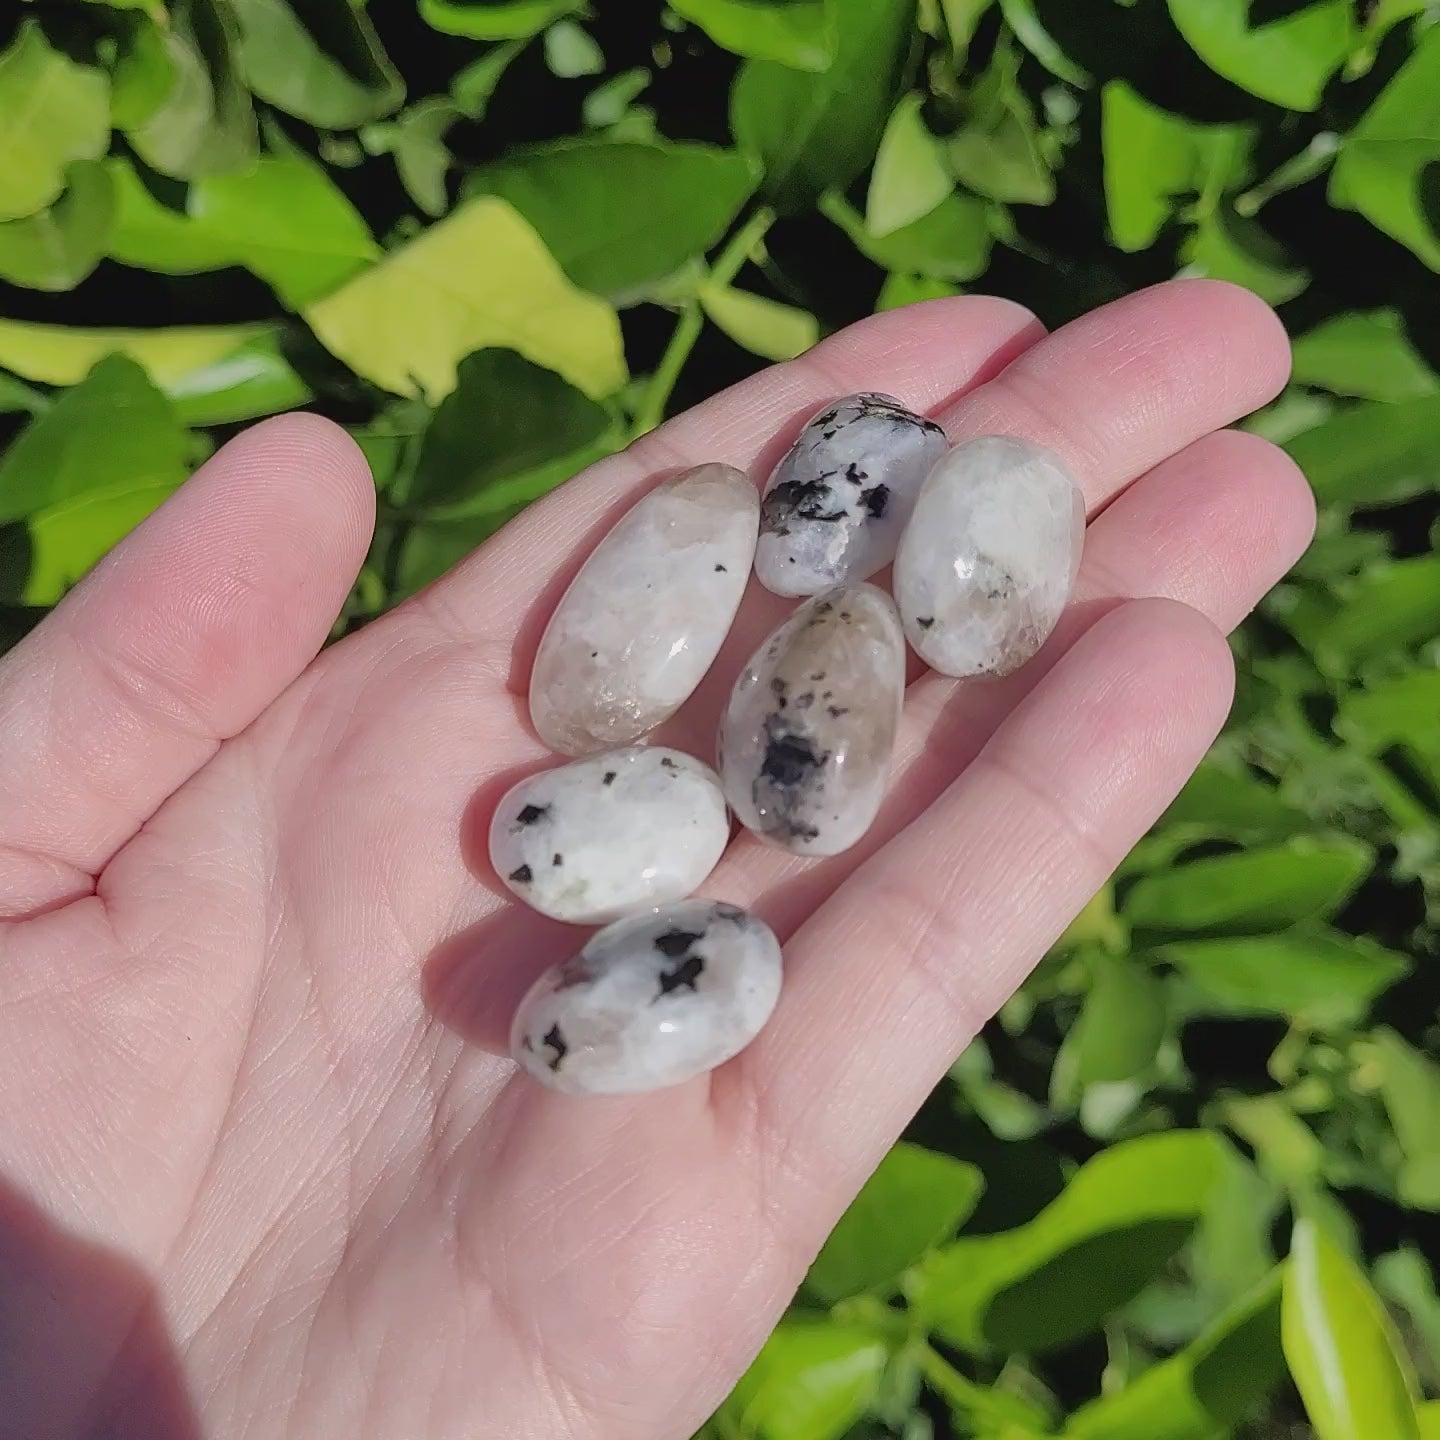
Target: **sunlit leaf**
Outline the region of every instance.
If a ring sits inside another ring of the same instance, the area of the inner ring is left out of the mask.
[[[509,348],[562,375],[587,394],[599,397],[617,389],[626,375],[618,318],[609,304],[572,286],[534,231],[510,205],[494,197],[468,201],[418,237],[304,312],[307,320],[324,345],[359,374],[395,394],[419,394],[436,403],[455,387],[457,363],[468,353],[490,346]]]
[[[715,42],[739,55],[776,62],[802,70],[821,71],[829,65],[835,52],[836,26],[828,0],[738,0],[671,0],[671,8],[706,31]]]
[[[882,238],[930,213],[954,189],[954,181],[945,165],[938,143],[926,128],[921,113],[924,97],[913,93],[902,98],[889,118],[876,154],[868,192],[865,223],[870,235]]]
[[[58,200],[39,213],[0,224],[0,277],[15,284],[46,291],[70,290],[88,276],[106,252],[115,216],[115,198],[109,174],[100,162],[80,160],[70,167],[68,187]]]
[[[813,346],[819,338],[819,324],[809,312],[730,286],[722,286],[711,282],[701,286],[697,296],[706,314],[716,326],[742,347],[766,359],[777,361],[791,359]]]
[[[1301,467],[1321,502],[1340,505],[1393,503],[1440,486],[1440,397],[1423,396],[1394,403],[1369,403],[1342,409],[1319,425],[1305,430],[1287,443],[1286,449]]]
[[[974,279],[985,271],[994,242],[986,202],[954,192],[922,218],[884,237],[871,234],[859,213],[840,195],[832,191],[820,199],[819,210],[843,229],[862,254],[888,269],[912,272],[934,280],[961,281]]]
[[[582,9],[582,0],[419,0],[419,13],[431,27],[445,33],[480,40],[507,40],[527,37],[537,34],[552,22]]]
[[[10,47],[0,55],[0,157],[0,222],[30,215],[52,203],[64,189],[66,168],[72,161],[99,158],[109,142],[109,86],[98,70],[79,64],[50,46],[37,21],[28,18],[20,27]]]
[[[1400,1200],[1415,1209],[1440,1210],[1440,1066],[1388,1027],[1380,1027],[1371,1038],[1380,1071],[1380,1090],[1405,1161],[1399,1176]]]
[[[1335,393],[1391,402],[1434,393],[1440,386],[1440,381],[1411,345],[1405,333],[1399,313],[1392,309],[1337,314],[1299,337],[1292,346],[1294,380],[1322,387]]]

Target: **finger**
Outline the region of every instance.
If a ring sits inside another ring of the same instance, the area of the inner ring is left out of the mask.
[[[723,461],[761,475],[803,422],[828,397],[861,389],[887,391],[926,411],[939,408],[996,373],[1044,332],[1033,316],[1020,305],[988,296],[937,299],[869,317],[830,337],[796,359],[760,372],[661,426],[619,454],[598,463],[528,510],[418,599],[449,630],[466,637],[492,640],[507,656],[528,619],[532,632],[541,626],[583,559],[624,510],[662,475],[706,461]]]
[[[296,415],[261,424],[225,447],[77,587],[46,621],[0,663],[0,916],[20,913],[90,891],[90,880],[167,796],[207,761],[221,741],[243,729],[310,661],[324,640],[365,555],[373,520],[374,492],[363,457],[342,430],[315,417]]]
[[[1174,602],[1151,600],[1126,604],[1096,623],[995,732],[977,758],[918,819],[864,864],[847,887],[824,904],[787,944],[787,986],[775,1018],[736,1065],[715,1075],[714,1101],[754,1126],[768,1185],[788,1185],[815,1202],[794,1224],[814,1242],[954,1059],[1180,789],[1222,724],[1232,693],[1233,673],[1226,641],[1205,618]]]

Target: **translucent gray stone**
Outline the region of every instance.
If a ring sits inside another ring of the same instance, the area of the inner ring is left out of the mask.
[[[960,444],[934,468],[923,487],[896,557],[893,586],[908,639],[919,655],[936,670],[955,677],[1008,674],[1032,658],[1055,627],[1072,591],[1083,549],[1085,512],[1082,494],[1060,457],[1030,441],[1006,436],[985,436]]]
[[[695,898],[620,920],[597,933],[574,958],[543,973],[520,1002],[511,1031],[511,1052],[522,1067],[547,1086],[572,1094],[609,1095],[645,1092],[681,1083],[716,1067],[737,1054],[759,1033],[775,1006],[781,987],[781,949],[771,929],[736,906]]]
[[[769,590],[785,596],[812,595],[839,583],[867,578],[893,561],[898,540],[926,474],[946,449],[946,438],[940,426],[914,413],[888,394],[862,393],[832,402],[808,422],[767,483],[761,509],[761,531],[755,558],[756,575]]]
[[[854,844],[872,824],[884,794],[904,694],[906,649],[898,617],[890,598],[871,584],[857,583],[830,590],[801,606],[759,649],[739,677],[722,718],[719,741],[719,768],[726,797],[742,824],[771,843],[800,855],[834,855]]]
[[[633,910],[673,902],[693,893],[714,867],[729,841],[730,821],[717,775],[706,765],[680,752],[663,748],[633,747],[575,761],[530,777],[513,787],[498,804],[490,831],[490,857],[496,872],[516,895],[541,912],[559,920],[586,924],[605,923]]]
[[[754,484],[735,468],[714,462],[682,473],[643,496],[600,542],[562,598],[541,639],[530,680],[530,714],[543,743],[565,755],[585,755],[630,743],[669,717],[691,694],[712,663],[730,627],[747,583],[757,534],[759,501]]]

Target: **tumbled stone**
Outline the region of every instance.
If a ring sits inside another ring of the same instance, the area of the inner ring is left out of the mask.
[[[910,411],[888,394],[862,393],[832,402],[808,422],[771,477],[762,500],[760,536],[755,557],[756,575],[769,590],[785,596],[812,595],[837,584],[869,577],[893,561],[898,540],[927,472],[946,450],[946,438],[940,426]]]
[[[496,872],[517,896],[554,919],[585,924],[603,923],[635,909],[669,903],[692,894],[717,863],[729,839],[730,823],[717,775],[708,766],[681,752],[663,748],[631,747],[575,761],[530,777],[515,785],[498,804],[490,831],[490,857]]]
[[[936,670],[951,676],[1003,675],[1016,670],[1038,651],[1060,618],[1075,582],[1083,546],[1085,523],[1084,498],[1061,458],[1030,441],[1007,436],[983,436],[958,445],[934,468],[924,485],[895,560],[894,589],[907,637],[919,655]]]
[[[517,1062],[545,1085],[571,1094],[616,1095],[660,1089],[696,1077],[733,1057],[757,1035],[774,1009],[781,986],[781,949],[769,927],[731,904],[694,899],[621,919],[596,934],[574,958],[543,973],[523,998],[512,1025],[511,1048]]]
[[[726,797],[742,824],[771,843],[800,855],[834,855],[854,844],[872,823],[883,797],[904,694],[905,656],[902,630],[891,600],[873,585],[858,583],[836,588],[808,601],[777,629],[752,658],[736,682],[721,722],[718,763]]]
[[[530,712],[537,733],[547,746],[566,755],[590,754],[634,741],[670,716],[691,694],[712,663],[730,627],[746,585],[757,535],[758,499],[755,487],[742,472],[723,464],[705,464],[673,478],[642,497],[601,541],[562,598],[541,640],[530,680]]]

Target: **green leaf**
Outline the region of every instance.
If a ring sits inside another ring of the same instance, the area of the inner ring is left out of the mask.
[[[945,281],[899,271],[888,274],[875,303],[875,313],[932,299],[952,297],[960,293],[957,287]]]
[[[1258,1287],[1216,1319],[1190,1346],[1140,1374],[1124,1387],[1080,1407],[1063,1430],[1063,1440],[1212,1440],[1246,1418],[1266,1400],[1285,1372],[1280,1333],[1282,1268],[1277,1267]]]
[[[202,367],[214,363],[269,329],[267,325],[172,327],[156,329],[83,329],[0,319],[0,366],[31,380],[58,386],[77,385],[100,359],[115,353],[126,355],[140,364],[161,389]]]
[[[189,215],[166,206],[148,189],[127,157],[115,156],[104,162],[112,183],[116,205],[114,228],[109,238],[108,255],[122,263],[167,274],[190,274],[221,269],[238,263],[238,257],[229,237],[197,222]]]
[[[838,28],[836,56],[824,73],[812,74],[789,69],[773,61],[749,60],[742,66],[731,93],[731,128],[738,143],[758,155],[765,164],[765,190],[778,207],[788,212],[808,208],[825,189],[847,187],[871,162],[893,104],[912,33],[913,0],[832,0]]]
[[[183,424],[194,427],[232,424],[279,413],[307,404],[313,393],[283,355],[278,331],[263,331],[210,362],[198,366],[162,385]]]
[[[894,1285],[903,1271],[953,1232],[973,1210],[983,1188],[983,1176],[977,1167],[904,1141],[895,1145],[843,1215],[809,1271],[805,1287],[827,1304],[870,1290]]]
[[[509,202],[535,229],[574,284],[622,303],[634,300],[717,242],[755,186],[756,175],[746,158],[735,152],[697,144],[581,140],[546,146],[472,173],[465,185],[466,196],[494,194]]]
[[[1297,1221],[1285,1277],[1282,1310],[1282,1337],[1286,1360],[1319,1440],[1420,1440],[1412,1388],[1383,1307],[1363,1274],[1310,1218]]]
[[[1340,505],[1379,505],[1403,501],[1440,486],[1440,398],[1426,396],[1394,403],[1362,404],[1339,411],[1327,420],[1298,434],[1285,447],[1306,475],[1322,503]]]
[[[1353,673],[1363,662],[1417,646],[1440,633],[1440,556],[1424,556],[1372,566],[1354,581],[1325,594],[1307,594],[1283,619],[1293,635],[1308,649],[1323,673],[1337,675]]]
[[[26,413],[37,415],[49,408],[49,396],[0,371],[0,414]]]
[[[1201,992],[1214,999],[1230,1014],[1280,1014],[1314,1027],[1349,1023],[1362,1018],[1372,1001],[1411,968],[1408,958],[1367,941],[1323,929],[1267,936],[1191,940],[1164,945],[1157,953],[1161,959],[1178,967]]]
[[[1372,224],[1412,250],[1431,269],[1440,270],[1440,236],[1428,210],[1426,178],[1440,159],[1440,28],[1432,27],[1422,33],[1415,50],[1345,139],[1331,175],[1329,194],[1330,204],[1362,213]]]
[[[281,157],[264,157],[247,173],[206,178],[192,187],[187,208],[194,220],[213,235],[226,237],[243,264],[269,283],[286,306],[295,310],[332,292],[366,268],[381,254],[362,217],[319,165],[298,153]]]
[[[1440,1400],[1419,1403],[1416,1407],[1415,1416],[1420,1440],[1440,1440]]]
[[[572,21],[562,20],[547,28],[544,35],[544,52],[548,69],[558,78],[571,78],[602,73],[605,67],[604,53],[588,32]]]
[[[118,38],[115,59],[111,71],[110,122],[116,128],[128,131],[145,123],[166,101],[177,82],[179,71],[167,42],[169,20],[128,25]]]
[[[70,168],[68,189],[47,209],[29,217],[0,224],[0,277],[19,285],[46,291],[70,290],[88,276],[106,252],[115,213],[115,198],[109,175],[100,161],[78,161]]]
[[[496,88],[509,66],[525,47],[525,39],[516,39],[493,47],[457,74],[451,82],[450,93],[461,112],[473,120],[483,119]]]
[[[256,123],[249,91],[240,77],[237,54],[238,37],[232,11],[215,0],[174,0],[172,22],[161,37],[175,76],[164,101],[138,123],[128,126],[128,139],[138,155],[154,170],[173,177],[187,179],[245,169],[258,155]]]
[[[1139,1074],[1150,1066],[1166,1033],[1168,1018],[1164,988],[1145,966],[1129,955],[1114,956],[1097,950],[1092,957],[1092,984],[1077,1020],[1067,1036],[1055,1066],[1081,1090],[1091,1085],[1121,1082]]]
[[[1034,0],[999,0],[1004,19],[1018,41],[1042,66],[1059,79],[1080,89],[1088,88],[1092,81],[1088,74],[1065,55],[1061,48],[1041,23],[1035,9]]]
[[[106,492],[141,482],[150,485],[179,482],[185,473],[185,432],[168,401],[157,391],[141,368],[128,358],[114,356],[100,361],[82,383],[62,395],[14,441],[0,462],[0,523],[23,519],[103,488]]]
[[[952,54],[956,59],[963,59],[981,21],[994,4],[996,0],[939,0],[939,7],[943,15],[945,30],[949,40]]]
[[[1252,842],[1283,839],[1309,827],[1305,813],[1282,799],[1277,789],[1246,772],[1227,769],[1213,757],[1203,761],[1172,805],[1165,811],[1157,827],[1163,833],[1175,833],[1188,839],[1221,838]]]
[[[489,349],[467,356],[458,366],[456,387],[440,404],[424,436],[407,504],[418,511],[474,512],[476,502],[500,482],[527,475],[592,445],[610,426],[609,412],[555,374],[506,349]]]
[[[1400,314],[1391,308],[1365,312],[1352,312],[1333,316],[1296,339],[1292,348],[1293,361],[1292,378],[1301,383],[1319,386],[1336,394],[1392,402],[1433,394],[1440,386],[1436,376],[1407,340]],[[1437,432],[1440,432],[1440,404],[1435,405]]]
[[[1409,1352],[1424,1364],[1427,1356],[1432,1382],[1436,1366],[1440,1364],[1440,1297],[1436,1291],[1435,1279],[1425,1255],[1418,1248],[1408,1245],[1379,1257],[1372,1268],[1375,1286],[1389,1303],[1389,1308],[1413,1340]]]
[[[1433,738],[1436,732],[1436,717],[1440,715],[1440,670],[1415,669],[1397,677],[1346,690],[1341,696],[1334,728],[1347,742],[1369,754],[1377,754],[1394,744],[1408,742],[1422,743]]]
[[[795,1318],[781,1322],[721,1409],[722,1433],[747,1440],[840,1440],[876,1398],[888,1354],[887,1344],[867,1327]]]
[[[64,189],[66,168],[72,161],[99,158],[109,145],[109,87],[102,73],[77,63],[50,46],[37,21],[28,18],[20,27],[12,44],[0,57],[0,182],[0,222],[30,215],[51,204]]]
[[[944,164],[939,144],[926,128],[921,115],[925,97],[912,93],[902,98],[892,113],[878,146],[868,192],[865,223],[870,235],[883,238],[928,214],[954,190],[954,183]]]
[[[620,126],[641,111],[632,110],[633,103],[651,84],[651,74],[647,68],[633,67],[610,78],[589,92],[582,105],[582,119],[586,128],[592,130],[605,130]],[[610,137],[633,140],[638,137],[627,135]]]
[[[822,71],[831,63],[836,44],[835,23],[825,0],[725,0],[671,0],[671,9],[705,30],[716,43],[738,55],[770,61],[803,70]]]
[[[444,33],[480,40],[504,40],[528,38],[538,33],[554,21],[582,9],[582,0],[419,0],[419,10],[422,17],[431,27]]]
[[[1183,197],[1211,195],[1242,183],[1248,174],[1251,129],[1242,125],[1205,125],[1186,120],[1149,104],[1122,81],[1110,81],[1102,90],[1102,131],[1105,194],[1111,234],[1116,245],[1124,251],[1138,251],[1151,246]]]
[[[1210,1195],[1236,1157],[1215,1134],[1197,1131],[1174,1131],[1115,1144],[1078,1169],[1061,1195],[1026,1225],[1000,1234],[963,1238],[937,1251],[913,1272],[908,1288],[916,1317],[959,1348],[1037,1351],[1052,1348],[1098,1328],[1104,1317],[1140,1292],[1191,1233]]]
[[[425,214],[436,217],[444,213],[449,203],[446,183],[454,158],[444,142],[444,137],[464,113],[454,101],[444,96],[432,96],[418,102],[401,113],[395,120],[366,126],[360,138],[368,154],[392,154],[402,184],[410,197]]]
[[[1040,205],[1049,205],[1055,197],[1054,181],[1031,104],[1018,83],[1017,63],[1008,51],[1000,52],[972,96],[974,111],[969,123],[946,141],[946,156],[955,175],[969,190],[1001,202]]]
[[[555,370],[588,395],[599,397],[616,391],[627,378],[618,318],[611,305],[572,286],[535,232],[511,206],[495,197],[468,201],[411,242],[304,312],[320,342],[355,372],[393,394],[419,394],[435,404],[455,387],[458,361],[475,350],[496,346],[515,350],[537,364]]]
[[[1292,262],[1286,250],[1255,221],[1237,214],[1229,204],[1222,204],[1203,216],[1182,247],[1180,257],[1187,273],[1226,281],[1247,287],[1271,305],[1280,305],[1298,295],[1309,285],[1310,273]]]
[[[1226,1124],[1251,1147],[1262,1170],[1275,1181],[1300,1192],[1308,1191],[1323,1174],[1325,1166],[1325,1149],[1315,1133],[1295,1111],[1285,1096],[1274,1093],[1254,1096],[1233,1096],[1224,1100],[1218,1108]]]
[[[1380,1091],[1405,1161],[1399,1176],[1399,1196],[1403,1203],[1415,1209],[1440,1210],[1440,1066],[1390,1028],[1381,1026],[1371,1037],[1380,1073]]]
[[[1343,906],[1374,865],[1373,851],[1367,844],[1341,836],[1318,838],[1302,836],[1282,845],[1204,858],[1141,878],[1128,890],[1121,909],[1133,927],[1164,931],[1217,930],[1261,931],[1284,928],[1303,919],[1332,915]]]
[[[966,281],[977,278],[987,269],[994,240],[989,221],[990,210],[984,201],[954,192],[922,219],[880,238],[869,233],[863,219],[839,193],[831,192],[820,198],[819,210],[844,230],[862,254],[886,269],[910,272],[935,280]]]
[[[819,322],[809,312],[729,286],[706,282],[698,290],[698,298],[707,317],[731,339],[752,353],[773,361],[789,360],[811,348],[819,339]]]
[[[317,127],[335,130],[353,128],[393,112],[403,99],[404,85],[385,53],[364,8],[347,0],[232,0],[240,30],[239,58],[247,81],[257,97]]]
[[[1310,111],[1317,108],[1327,81],[1349,54],[1356,41],[1351,0],[1318,0],[1251,29],[1251,0],[1169,0],[1169,10],[1178,30],[1213,70],[1255,95],[1290,110]]]

